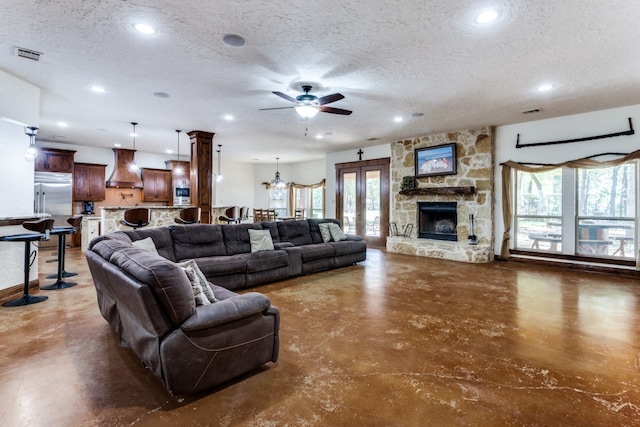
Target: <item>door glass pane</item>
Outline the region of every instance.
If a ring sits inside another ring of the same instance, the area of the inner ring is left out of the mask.
[[[356,183],[357,175],[354,171],[350,173],[345,173],[342,175],[343,185],[343,199],[342,204],[343,208],[342,217],[344,222],[343,227],[346,233],[354,234],[356,229],[355,220],[356,222]]]
[[[365,185],[366,191],[366,236],[380,236],[380,214],[381,216],[380,207],[380,173],[379,169],[374,171],[368,171],[365,173],[366,187]]]
[[[577,253],[581,255],[634,258],[636,245],[635,239],[636,193],[636,163],[628,163],[611,167],[592,169],[577,169],[577,178],[578,215],[577,222]]]
[[[516,214],[515,223],[516,237],[515,248],[522,249],[551,252],[562,252],[562,171],[558,168],[550,171],[533,173],[518,171],[516,177]]]

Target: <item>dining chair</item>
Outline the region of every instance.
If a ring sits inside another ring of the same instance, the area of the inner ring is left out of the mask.
[[[305,213],[305,209],[301,208],[296,208],[294,212],[294,216],[296,220],[303,219],[304,219]]]

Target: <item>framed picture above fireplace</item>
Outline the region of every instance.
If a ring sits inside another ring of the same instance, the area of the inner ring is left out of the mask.
[[[415,164],[415,177],[423,177],[447,175],[455,175],[457,171],[456,143],[450,143],[431,147],[416,148],[414,152]]]

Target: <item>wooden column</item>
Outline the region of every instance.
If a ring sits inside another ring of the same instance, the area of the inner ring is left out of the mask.
[[[213,164],[213,141],[214,133],[202,131],[192,131],[187,133],[190,138],[191,146],[190,179],[190,189],[191,205],[196,206],[201,208],[201,223],[208,224],[212,224],[212,186]]]

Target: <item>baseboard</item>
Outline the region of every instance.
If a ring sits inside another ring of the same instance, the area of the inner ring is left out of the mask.
[[[13,286],[0,290],[0,300],[3,300],[9,297],[17,294],[22,295],[24,290],[24,284],[23,284]],[[39,279],[29,281],[29,289],[39,288]]]

